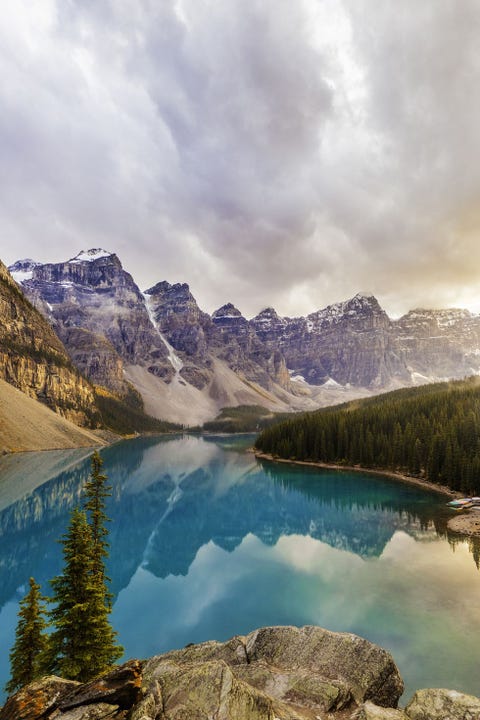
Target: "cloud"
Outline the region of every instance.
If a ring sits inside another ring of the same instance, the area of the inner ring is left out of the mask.
[[[417,305],[476,304],[479,245],[479,109],[478,87],[480,60],[477,45],[480,11],[475,0],[439,0],[370,3],[365,0],[253,0],[222,3],[215,0],[88,2],[41,0],[34,7],[22,0],[3,11],[0,21],[0,148],[4,173],[0,180],[1,257],[9,263],[24,255],[51,262],[66,259],[85,247],[102,246],[116,252],[143,288],[159,280],[188,281],[201,306],[209,311],[231,299],[247,316],[272,303],[284,314],[304,313],[370,288],[393,314]]]

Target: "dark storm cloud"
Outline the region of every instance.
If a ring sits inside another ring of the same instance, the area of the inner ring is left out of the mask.
[[[248,315],[271,303],[284,313],[306,312],[362,290],[373,290],[392,313],[420,305],[474,304],[478,281],[480,204],[479,199],[479,53],[477,47],[480,13],[476,0],[387,1],[288,0],[207,0],[88,2],[41,0],[33,6],[25,1],[8,4],[0,23],[0,118],[2,254],[7,263],[27,254],[47,262],[64,259],[87,247],[102,246],[117,253],[143,288],[161,279],[189,281],[202,306],[210,310],[230,299]]]

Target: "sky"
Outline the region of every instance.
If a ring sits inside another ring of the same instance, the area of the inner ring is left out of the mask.
[[[209,312],[231,300],[247,317],[270,305],[283,315],[302,315],[360,292],[373,292],[392,318],[416,307],[466,307],[480,312],[480,2],[472,0],[141,0],[4,0],[0,17],[0,258],[8,264],[27,256],[43,262],[61,262],[85,249],[99,247],[116,253],[143,290],[161,280],[188,282],[201,307]]]

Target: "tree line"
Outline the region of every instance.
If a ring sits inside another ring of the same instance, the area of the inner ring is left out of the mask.
[[[28,594],[21,600],[15,642],[10,654],[11,677],[5,688],[8,693],[12,693],[42,675],[55,674],[65,678],[85,682],[107,670],[122,656],[123,652],[109,621],[112,603],[104,562],[108,556],[108,518],[105,511],[105,501],[112,491],[102,470],[103,461],[96,451],[92,456],[90,480],[85,485],[83,507],[72,510],[68,530],[60,541],[63,547],[64,568],[62,573],[51,580],[53,595],[50,599],[42,595],[40,586],[30,577]]]
[[[480,494],[480,384],[477,377],[464,380],[406,389],[301,415],[265,429],[257,439],[255,446],[257,450],[282,458],[359,466],[367,468],[386,469],[424,478],[436,484],[443,484],[467,494]]]

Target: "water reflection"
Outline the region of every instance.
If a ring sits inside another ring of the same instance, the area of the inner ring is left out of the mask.
[[[250,439],[179,437],[166,439],[148,438],[120,443],[102,451],[113,494],[109,501],[111,555],[108,569],[116,599],[113,620],[128,655],[144,656],[209,638],[224,638],[267,624],[317,623],[333,629],[354,631],[392,650],[407,680],[425,676],[425,685],[453,684],[443,677],[438,654],[462,637],[463,647],[480,661],[480,653],[469,640],[480,630],[477,577],[469,549],[478,563],[478,546],[456,539],[455,556],[444,539],[446,516],[443,497],[387,479],[349,473],[321,472],[310,468],[257,462],[252,454],[238,451],[252,443]],[[60,571],[61,561],[57,540],[64,533],[71,508],[78,503],[91,463],[84,451],[69,453],[23,455],[0,463],[0,648],[9,647],[13,638],[17,605],[31,574],[48,590],[48,580]],[[456,657],[456,688],[478,693],[473,672]],[[0,684],[6,680],[6,653],[2,650]]]

